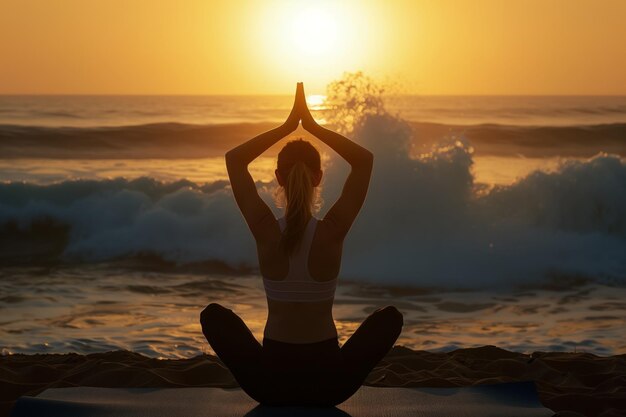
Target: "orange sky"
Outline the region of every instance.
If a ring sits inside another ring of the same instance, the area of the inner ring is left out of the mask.
[[[362,70],[378,79],[391,79],[400,83],[405,92],[421,94],[626,94],[626,0],[316,0],[53,0],[0,0],[0,94],[291,94],[296,81],[304,81],[308,93],[323,93],[325,84],[347,71]]]

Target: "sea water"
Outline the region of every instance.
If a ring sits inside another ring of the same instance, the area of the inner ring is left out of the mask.
[[[335,315],[343,341],[376,306],[396,303],[407,319],[400,342],[414,348],[440,350],[494,343],[513,350],[584,350],[600,354],[625,353],[621,336],[626,328],[626,305],[622,302],[626,272],[626,97],[441,97],[403,96],[388,98],[387,112],[368,115],[349,136],[375,153],[375,164],[367,199],[345,243]],[[208,350],[197,321],[202,306],[215,301],[231,306],[242,315],[259,339],[266,314],[253,239],[232,197],[223,161],[223,151],[283,121],[293,101],[289,96],[232,97],[194,96],[0,96],[0,347],[6,352],[87,352],[129,348],[152,356],[181,357]],[[327,148],[320,148],[325,155],[321,218],[339,194],[349,167]],[[263,199],[280,215],[273,202],[275,156],[267,155],[249,167]],[[323,104],[313,110],[318,119],[323,118]]]

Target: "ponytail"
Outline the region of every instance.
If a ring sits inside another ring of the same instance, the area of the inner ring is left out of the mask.
[[[281,238],[280,245],[287,255],[291,256],[299,247],[310,215],[314,191],[312,173],[309,167],[302,161],[298,161],[293,166],[289,172],[285,189],[287,203],[286,206],[286,227]]]

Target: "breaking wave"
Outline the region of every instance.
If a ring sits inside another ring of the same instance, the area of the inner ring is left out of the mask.
[[[414,131],[408,122],[383,112],[365,115],[354,128],[352,137],[375,154],[375,165],[367,199],[345,243],[341,276],[345,279],[413,286],[477,287],[519,285],[565,274],[626,282],[626,165],[618,155],[601,154],[584,161],[566,161],[555,171],[533,173],[511,185],[484,189],[475,184],[472,172],[472,146],[462,137],[442,139],[430,151],[415,158],[409,157]],[[169,183],[146,177],[137,179],[71,180],[49,185],[22,183],[0,183],[0,240],[7,249],[2,260],[24,258],[24,251],[44,251],[56,248],[55,256],[64,261],[96,262],[148,254],[178,264],[218,261],[235,268],[257,268],[255,244],[234,200],[228,182],[222,181],[206,184],[183,181]],[[331,158],[325,168],[324,201],[332,203],[338,196],[348,172],[348,165],[342,160]],[[262,197],[272,206],[272,183],[257,182]],[[322,217],[329,208],[327,204],[317,216]],[[29,244],[20,246],[19,239],[28,239]],[[45,246],[50,239],[55,245]]]

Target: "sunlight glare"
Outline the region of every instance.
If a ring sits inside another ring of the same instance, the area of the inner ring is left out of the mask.
[[[358,1],[341,2],[332,0],[319,0],[315,2],[305,2],[286,0],[267,0],[257,3],[256,10],[250,14],[255,17],[250,30],[250,53],[255,56],[260,67],[269,74],[285,82],[307,81],[307,93],[320,92],[330,80],[337,78],[344,72],[367,69],[369,63],[379,60],[377,53],[384,42],[384,24],[372,3],[365,3]]]
[[[299,50],[312,55],[318,55],[326,52],[334,45],[337,40],[337,23],[334,16],[329,13],[327,9],[315,8],[310,7],[306,9],[299,11],[292,21],[292,34],[291,38],[295,47]]]
[[[321,110],[325,109],[324,102],[325,104],[326,96],[324,95],[310,95],[306,97],[307,104],[310,110]]]

